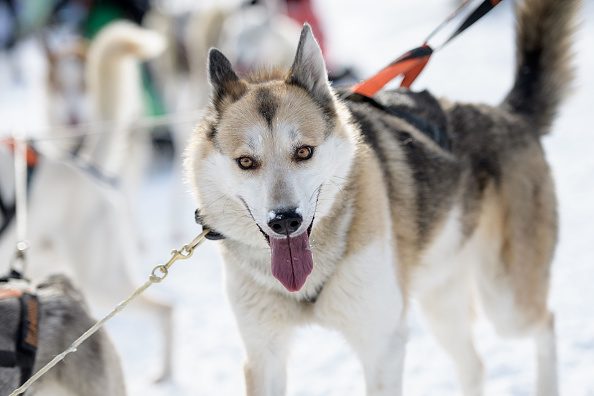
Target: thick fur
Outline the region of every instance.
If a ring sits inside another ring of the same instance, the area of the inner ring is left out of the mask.
[[[565,59],[577,0],[554,6],[555,0],[529,0],[519,15],[518,35],[521,72],[507,101],[497,107],[439,101],[426,92],[385,91],[374,98],[393,113],[366,102],[338,99],[328,85],[324,61],[308,26],[304,26],[293,66],[288,72],[268,72],[240,79],[222,53],[212,49],[209,62],[212,102],[204,121],[199,124],[187,152],[187,170],[205,223],[228,238],[221,244],[227,272],[227,288],[247,351],[246,384],[249,395],[283,395],[286,385],[285,360],[294,327],[313,322],[341,331],[362,361],[369,395],[399,395],[405,338],[404,317],[409,296],[418,300],[436,337],[454,360],[464,395],[482,395],[483,367],[470,335],[472,305],[479,302],[501,336],[530,336],[536,340],[538,362],[537,395],[557,395],[554,319],[547,305],[550,266],[557,236],[557,220],[554,187],[539,138],[547,129],[561,97],[547,91],[553,86],[561,90],[569,83]],[[296,207],[304,221],[296,236],[312,224],[310,240],[314,258],[314,269],[300,291],[290,293],[272,276],[270,250],[262,232],[270,238],[278,237],[266,222],[279,208]],[[452,146],[446,150],[423,132],[423,123],[439,128]],[[294,162],[290,151],[302,145],[316,148],[308,162]],[[523,33],[545,23],[562,37],[551,34],[530,38]],[[239,169],[238,160],[247,156],[259,166],[248,170]],[[538,9],[556,10],[559,14],[556,23]],[[544,49],[535,55],[528,54],[534,45]],[[409,116],[396,116],[396,110]]]
[[[570,87],[572,76],[571,49],[570,42],[574,28],[574,19],[577,9],[576,4],[580,1],[553,1],[525,0],[518,8],[517,47],[517,67],[515,83],[504,104],[514,112],[522,114],[535,122],[540,133],[548,133],[560,103]]]
[[[36,384],[28,391],[27,395],[59,396],[72,395],[98,396],[107,394],[117,396],[122,396],[126,394],[122,371],[117,354],[106,332],[101,329],[62,363],[53,368]],[[36,293],[39,299],[39,321],[38,348],[33,372],[37,371],[57,355],[65,350],[85,331],[94,324],[82,296],[65,276],[55,275],[49,277],[37,287]],[[0,324],[0,335],[1,349],[13,350],[15,341],[13,337],[17,327],[20,307],[17,299],[0,300],[0,310],[2,317]],[[7,395],[19,386],[20,370],[12,368],[0,368],[0,394]],[[18,287],[9,283],[8,287]]]

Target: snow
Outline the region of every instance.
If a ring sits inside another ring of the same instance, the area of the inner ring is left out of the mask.
[[[594,38],[594,2],[585,2],[576,45],[577,79],[571,97],[566,101],[554,130],[544,141],[557,186],[561,224],[559,243],[554,262],[550,303],[556,315],[557,324],[560,386],[563,395],[594,395],[594,254],[592,250],[594,231],[590,222],[594,219],[594,133],[590,125],[593,102]],[[224,292],[222,265],[216,242],[207,242],[190,260],[177,263],[165,281],[152,291],[175,301],[175,373],[173,383],[157,384],[151,382],[159,367],[160,341],[155,318],[133,309],[115,318],[108,328],[122,356],[130,395],[156,396],[173,395],[231,395],[243,393],[243,351],[240,337]],[[403,52],[420,44],[427,33],[451,12],[455,2],[440,0],[408,1],[367,0],[318,0],[315,4],[325,28],[333,64],[352,64],[363,75],[369,75]],[[498,103],[511,85],[513,73],[513,17],[511,4],[502,4],[491,14],[436,55],[415,85],[415,89],[429,88],[435,94],[456,100]],[[340,335],[317,327],[302,329],[297,335],[289,363],[288,395],[361,395],[365,393],[361,367]],[[146,265],[136,270],[139,277],[148,274],[153,265],[166,259],[170,249],[192,239],[199,229],[192,223],[193,207],[189,197],[183,205],[187,214],[183,224],[184,236],[173,241],[170,235],[170,198],[178,183],[167,169],[156,168],[144,189],[138,208],[146,249]],[[487,370],[486,395],[532,395],[535,370],[533,344],[528,340],[501,340],[484,319],[480,318],[475,327],[475,340]],[[404,378],[404,393],[411,395],[456,395],[458,390],[452,365],[425,327],[413,304]],[[20,110],[29,97],[19,92],[12,96],[0,93],[0,114],[15,123],[14,110]],[[28,128],[37,127],[35,118],[28,116]],[[3,121],[2,128],[12,125]]]

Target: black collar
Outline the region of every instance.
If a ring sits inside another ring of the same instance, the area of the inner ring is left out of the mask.
[[[194,214],[195,220],[195,222],[199,225],[201,225],[203,229],[207,229],[210,231],[206,234],[205,238],[211,240],[220,240],[225,239],[225,236],[220,233],[215,231],[210,227],[205,224],[200,214],[200,210],[196,209]]]

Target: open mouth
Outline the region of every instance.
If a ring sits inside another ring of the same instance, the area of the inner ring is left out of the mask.
[[[313,269],[313,258],[309,240],[313,224],[313,218],[310,224],[306,231],[296,236],[290,235],[281,238],[271,237],[260,228],[260,230],[267,240],[271,249],[271,263],[273,276],[278,279],[289,292],[298,292],[302,287]]]
[[[279,238],[270,236],[263,230],[255,219],[249,207],[243,198],[239,197],[271,248],[271,264],[273,276],[278,279],[289,292],[298,292],[302,287],[313,269],[313,258],[309,239],[315,218],[314,215],[306,231],[298,235],[289,235]],[[316,210],[317,208],[317,200],[322,186],[320,186],[316,200]]]

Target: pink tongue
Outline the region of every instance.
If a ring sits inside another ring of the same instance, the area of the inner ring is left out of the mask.
[[[284,285],[286,289],[292,292],[300,290],[313,268],[313,260],[311,250],[309,244],[308,232],[304,232],[296,237],[288,237],[280,239],[274,238],[270,238],[272,269],[273,275]]]

